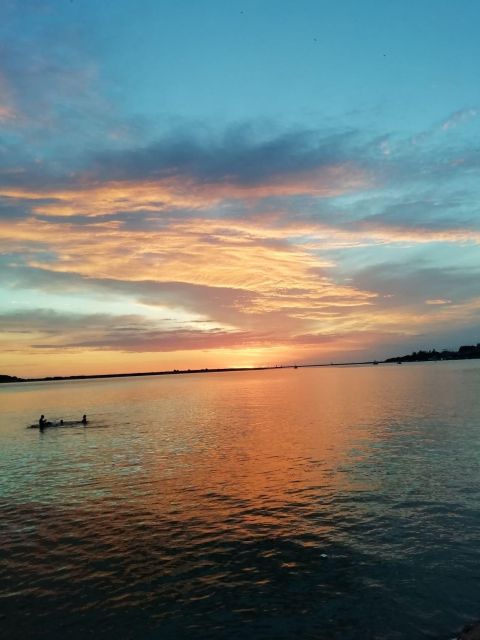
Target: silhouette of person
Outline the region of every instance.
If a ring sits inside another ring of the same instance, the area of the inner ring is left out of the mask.
[[[87,418],[86,414],[84,414],[81,421],[82,423],[82,424],[86,425],[87,423]]]
[[[46,422],[47,422],[44,415],[42,414],[39,420],[39,428],[42,429],[46,426]]]

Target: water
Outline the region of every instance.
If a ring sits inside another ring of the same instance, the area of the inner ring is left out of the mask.
[[[462,625],[480,617],[480,361],[352,368],[304,369],[7,385],[0,386],[0,631],[3,638],[229,639],[448,639]],[[90,425],[40,431],[25,429],[43,412],[50,418],[79,419],[86,411]]]

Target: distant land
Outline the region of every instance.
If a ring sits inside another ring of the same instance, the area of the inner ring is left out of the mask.
[[[21,378],[14,376],[4,375],[0,375],[0,383],[19,382],[36,382],[66,380],[97,379],[109,378],[132,377],[172,375],[207,373],[254,371],[280,369],[293,369],[309,367],[319,367],[378,364],[378,361],[365,361],[363,362],[350,362],[322,364],[296,365],[281,365],[257,367],[204,368],[200,369],[173,370],[129,373],[98,374],[84,375],[60,376],[54,376],[39,378]]]
[[[420,362],[433,361],[456,360],[471,359],[480,358],[480,342],[475,345],[466,345],[462,346],[456,351],[445,350],[439,351],[435,350],[435,349],[428,351],[421,350],[407,355],[389,358],[384,361],[385,363],[400,362]]]
[[[156,371],[148,372],[126,373],[80,375],[64,376],[54,376],[39,378],[23,378],[0,374],[0,383],[32,382],[113,378],[170,375],[250,371],[280,369],[291,369],[321,367],[332,367],[360,365],[373,365],[393,363],[439,361],[471,359],[480,358],[480,342],[475,345],[463,345],[456,351],[445,350],[439,351],[434,349],[429,351],[421,350],[408,355],[392,357],[382,361],[375,360],[371,361],[312,364],[266,366],[261,367],[214,368]]]

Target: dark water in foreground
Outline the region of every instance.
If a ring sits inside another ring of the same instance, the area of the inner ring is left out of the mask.
[[[480,617],[480,361],[341,369],[288,370],[151,378],[6,385],[0,388],[0,637],[7,638],[264,639],[448,639],[465,623]],[[85,411],[91,419],[90,425],[39,431],[24,429],[42,413],[52,418],[78,419]]]

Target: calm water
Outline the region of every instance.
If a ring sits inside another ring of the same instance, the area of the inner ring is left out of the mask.
[[[309,369],[15,385],[0,387],[0,633],[3,638],[229,639],[449,639],[458,628],[480,616],[480,361],[338,369]],[[78,419],[86,411],[90,425],[40,431],[25,429],[43,412],[50,418]]]

